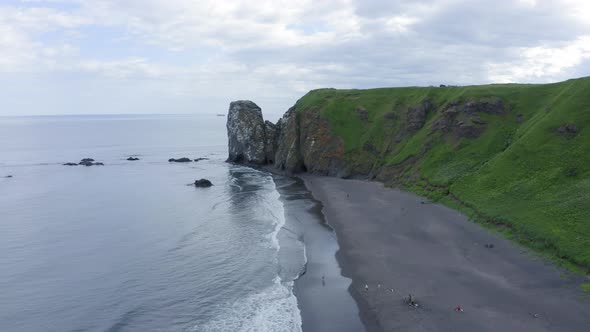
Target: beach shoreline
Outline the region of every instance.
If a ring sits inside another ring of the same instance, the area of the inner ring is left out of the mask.
[[[305,248],[306,264],[304,271],[294,282],[293,290],[297,299],[302,321],[302,328],[303,332],[329,331],[356,332],[365,330],[359,316],[359,311],[357,305],[348,290],[351,283],[350,279],[343,276],[339,263],[336,259],[338,245],[334,231],[325,223],[321,211],[322,207],[320,203],[314,200],[301,179],[282,176],[274,174],[274,178],[284,209],[287,222],[285,232],[278,235],[295,237],[304,243]],[[284,259],[293,261],[294,257],[288,257]]]
[[[573,275],[536,256],[526,249],[472,222],[458,212],[443,206],[429,203],[426,199],[397,189],[386,188],[380,183],[361,180],[350,180],[304,174],[300,176],[315,199],[322,203],[324,218],[335,230],[339,247],[336,256],[344,276],[353,279],[349,291],[357,303],[361,319],[368,331],[564,331],[587,331],[590,327],[590,302],[579,287],[584,280],[583,276]],[[409,293],[415,297],[418,307],[409,306],[406,301]]]

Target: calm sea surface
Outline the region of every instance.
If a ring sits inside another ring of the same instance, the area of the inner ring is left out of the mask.
[[[281,236],[292,243],[278,243],[277,234],[285,222],[283,207],[271,176],[266,173],[225,163],[227,152],[225,118],[212,115],[180,116],[85,116],[0,118],[0,331],[300,331],[301,320],[291,283],[302,268],[303,247],[296,238]],[[76,162],[87,157],[103,162],[105,166],[62,166],[63,162]],[[201,189],[186,185],[201,177],[211,180],[215,186]],[[169,163],[168,158],[209,158],[202,161],[183,164]],[[131,155],[139,157],[140,161],[125,161]]]

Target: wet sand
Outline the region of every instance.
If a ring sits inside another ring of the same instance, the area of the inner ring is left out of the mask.
[[[275,176],[275,182],[285,209],[285,216],[288,221],[285,227],[289,228],[283,236],[296,236],[305,242],[307,262],[305,273],[295,281],[294,292],[297,297],[302,319],[302,328],[304,332],[324,332],[329,331],[350,332],[365,331],[360,319],[358,307],[348,290],[352,280],[342,276],[340,267],[335,256],[338,246],[334,231],[325,223],[321,211],[321,204],[315,201],[300,179]]]
[[[360,316],[368,331],[590,331],[590,301],[579,285],[585,281],[583,276],[572,275],[537,257],[529,251],[470,221],[460,213],[440,205],[428,203],[425,199],[399,190],[386,188],[381,183],[304,175],[303,179],[315,198],[323,203],[323,212],[328,222],[336,231],[339,247],[337,255],[343,274],[353,280],[349,290],[359,305]],[[420,307],[411,307],[403,300],[409,292],[415,296]],[[457,306],[462,306],[463,312],[454,311]],[[491,243],[493,248],[485,247]]]

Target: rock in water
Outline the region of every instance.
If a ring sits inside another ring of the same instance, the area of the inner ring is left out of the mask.
[[[63,164],[65,166],[78,166],[78,163],[68,162]]]
[[[136,161],[140,160],[139,158],[135,157],[129,157],[125,160],[130,161]]]
[[[194,182],[194,185],[197,187],[211,187],[213,185],[209,180],[205,179],[199,179]]]
[[[83,158],[80,162],[81,163],[92,162],[96,161],[92,158]]]
[[[84,166],[104,166],[104,163],[100,162],[82,161],[78,164]],[[66,165],[70,163],[67,163],[63,165]]]
[[[193,161],[189,158],[184,157],[182,158],[177,159],[173,158],[171,158],[167,161],[172,162],[178,162],[182,163],[187,162],[191,162]]]
[[[266,162],[265,139],[265,124],[262,115],[261,108],[257,106],[254,102],[245,100],[231,102],[230,105],[226,125],[228,133],[228,148],[229,152],[228,161],[233,162],[240,162],[258,164],[263,164]]]

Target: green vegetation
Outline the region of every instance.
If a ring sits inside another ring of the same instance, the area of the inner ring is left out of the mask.
[[[372,174],[389,185],[400,186],[463,211],[475,220],[495,226],[509,237],[563,263],[570,268],[588,273],[590,265],[590,78],[581,78],[554,84],[534,85],[511,84],[457,87],[420,87],[361,90],[344,90],[324,89],[311,91],[297,102],[297,109],[319,108],[323,117],[328,120],[334,133],[342,139],[346,160],[356,173]],[[476,102],[492,102],[502,100],[504,110],[501,115],[485,112],[466,114],[459,112],[446,132],[440,128],[446,110],[457,103]],[[431,103],[420,128],[408,130],[410,110],[426,103]],[[457,124],[474,127],[478,134],[470,137],[456,133]],[[562,129],[568,124],[576,126],[571,131]]]
[[[581,286],[584,292],[590,292],[590,284],[582,284]]]

